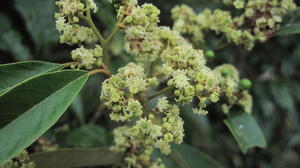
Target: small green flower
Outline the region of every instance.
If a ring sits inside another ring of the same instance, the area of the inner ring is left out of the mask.
[[[97,67],[99,68],[102,64],[102,50],[101,46],[97,45],[96,46],[94,49],[87,49],[82,46],[81,47],[76,49],[71,52],[72,58],[72,59],[80,64],[76,65],[77,68],[85,68],[89,70]]]

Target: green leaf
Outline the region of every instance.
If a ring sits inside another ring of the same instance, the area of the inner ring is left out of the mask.
[[[116,163],[121,160],[122,155],[118,153],[111,152],[110,150],[106,149],[100,149],[95,148],[93,149],[61,149],[56,151],[46,152],[37,153],[30,155],[30,159],[36,163],[37,167],[38,168],[62,168],[81,167],[102,166],[115,164]]]
[[[15,5],[17,9],[20,13],[23,18],[24,18],[27,30],[28,30],[32,37],[32,38],[36,45],[38,50],[47,48],[50,46],[49,45],[57,43],[59,35],[55,28],[55,20],[54,16],[55,10],[55,5],[53,0],[15,0]]]
[[[80,92],[76,97],[72,103],[70,107],[80,122],[81,124],[85,123],[84,108]]]
[[[60,69],[62,66],[59,64],[50,63],[38,61],[27,61],[25,62],[20,62],[8,64],[4,64],[0,65],[0,95],[5,91],[14,87],[19,83],[23,82],[29,79],[42,74]]]
[[[273,81],[270,85],[269,87],[273,96],[274,99],[277,104],[283,108],[289,111],[296,111],[296,109],[293,96],[292,97],[292,92],[290,92],[289,87],[284,81]],[[298,116],[294,116],[292,117],[296,117]]]
[[[300,33],[300,23],[291,23],[286,25],[285,25],[281,27],[279,31],[278,30],[277,35],[284,36],[292,34],[296,34]]]
[[[0,96],[1,122],[0,137],[0,165],[13,157],[22,150],[30,145],[54,124],[65,111],[71,103],[88,78],[88,75],[85,71],[71,70],[69,71],[62,71],[45,74],[34,78],[17,86],[13,89]],[[8,123],[9,121],[13,122]]]
[[[277,35],[285,36],[286,35],[295,34],[300,33],[300,8],[296,8],[296,9],[287,13],[283,18],[283,23],[280,28],[280,29],[277,33]]]
[[[95,75],[89,77],[89,78],[85,85],[81,90],[75,103],[74,101],[72,106],[72,112],[78,117],[81,122],[83,121],[85,116],[92,115],[98,107],[100,103],[99,99],[95,99],[95,97],[99,97],[101,92],[101,87],[99,87],[99,83],[102,83],[104,80],[103,75],[99,74],[95,74]]]
[[[66,140],[67,143],[78,147],[103,147],[108,146],[108,133],[103,127],[94,125],[86,125],[72,131],[68,136]]]
[[[28,60],[31,58],[31,54],[28,48],[24,45],[22,41],[22,37],[20,33],[13,29],[10,20],[6,17],[0,11],[0,35],[1,33],[0,40],[0,50],[2,50],[11,53],[13,57],[14,57],[16,61],[21,61]]]
[[[266,141],[264,136],[260,128],[254,118],[250,114],[243,112],[237,112],[239,113],[229,114],[227,119],[223,120],[228,128],[233,135],[243,153],[246,153],[248,149],[254,147],[258,147],[265,148],[266,146]]]
[[[201,167],[206,168],[224,168],[221,164],[209,156],[200,151],[193,147],[185,144],[180,144],[182,145],[174,145],[173,147],[172,154],[168,157],[174,162],[175,162],[178,167],[179,168],[197,168]]]

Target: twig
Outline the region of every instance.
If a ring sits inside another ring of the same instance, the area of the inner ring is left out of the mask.
[[[88,8],[86,12],[86,16],[81,16],[82,20],[83,18],[84,20],[89,26],[92,30],[101,44],[103,48],[104,46],[105,40],[102,35],[97,28],[94,23],[91,16],[90,8]]]
[[[108,42],[112,42],[111,41],[120,30],[120,27],[119,26],[122,22],[124,18],[124,14],[121,16],[120,16],[114,28],[110,34],[105,40],[105,42],[110,43]]]
[[[61,65],[65,67],[71,67],[69,66],[80,64],[77,62],[69,62],[61,64]]]
[[[168,86],[170,87],[167,87],[149,96],[148,97],[147,99],[149,100],[158,96],[165,93],[170,91],[174,89],[174,87],[172,86]]]
[[[226,42],[225,41],[225,36],[223,35],[216,46],[213,48],[213,51],[219,51],[225,48],[230,44]]]
[[[88,71],[88,75],[90,75],[90,76],[98,73],[102,73],[106,75],[106,76],[110,76],[110,72],[106,69],[97,69],[93,70],[89,72]]]

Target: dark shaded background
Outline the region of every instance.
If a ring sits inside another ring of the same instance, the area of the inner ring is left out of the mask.
[[[224,63],[232,63],[239,69],[241,77],[248,77],[254,82],[251,91],[254,98],[253,114],[262,128],[268,143],[267,149],[251,149],[246,155],[242,154],[237,144],[223,123],[224,115],[215,109],[217,107],[210,107],[210,112],[207,117],[200,117],[192,115],[188,111],[184,114],[186,134],[185,142],[196,146],[216,159],[229,168],[251,168],[255,167],[266,168],[300,168],[300,128],[299,124],[300,94],[300,35],[274,37],[263,44],[257,44],[251,52],[247,52],[238,46],[230,46],[223,50],[216,53],[218,57],[209,64],[218,65]],[[64,44],[59,44],[58,33],[55,29],[54,11],[55,12],[54,0],[1,0],[0,5],[0,64],[34,59],[60,63],[71,61],[70,56],[71,47]],[[110,122],[106,111],[101,105],[99,100],[100,86],[103,79],[101,76],[93,76],[72,105],[55,127],[46,133],[40,140],[30,147],[31,152],[58,146],[82,146],[81,142],[74,141],[74,133],[84,125],[96,123],[102,125],[96,128],[94,132],[102,136],[104,140],[90,144],[84,144],[89,147],[96,146],[108,146],[111,142],[111,133],[114,123]],[[184,3],[192,6],[195,11],[200,12],[205,8],[226,8],[217,0],[174,0],[170,1],[155,0],[146,2],[154,3],[161,11],[161,25],[171,26],[170,11],[175,5]],[[94,18],[98,26],[104,34],[110,31],[114,22],[115,13],[110,4],[99,0],[94,0],[98,3],[100,10]],[[115,70],[132,59],[122,49],[123,44],[122,33],[113,42],[111,49],[113,60],[112,66]],[[216,44],[219,38],[211,32],[206,32],[206,40],[210,49]]]

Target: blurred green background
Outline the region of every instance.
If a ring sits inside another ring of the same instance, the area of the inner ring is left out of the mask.
[[[300,114],[300,34],[285,36],[275,36],[263,44],[258,43],[251,52],[247,52],[238,46],[229,46],[224,50],[217,52],[217,57],[209,63],[215,66],[224,63],[232,63],[240,70],[240,76],[253,80],[253,86],[251,90],[254,100],[253,114],[261,127],[267,140],[268,144],[267,149],[250,149],[247,154],[243,154],[227,128],[223,123],[224,115],[214,107],[209,107],[210,113],[205,117],[195,116],[187,106],[184,110],[185,130],[186,134],[185,142],[192,145],[205,152],[229,168],[300,168]],[[72,61],[70,57],[71,46],[59,43],[59,35],[55,28],[55,22],[54,15],[55,11],[54,0],[1,0],[0,5],[0,64],[28,60],[40,60],[59,63],[63,63]],[[107,112],[99,100],[100,87],[103,80],[101,74],[92,77],[71,106],[58,123],[34,144],[30,147],[30,151],[48,150],[58,147],[80,146],[85,147],[110,146],[112,139],[111,131],[115,124],[109,120]],[[140,1],[154,3],[161,11],[161,25],[172,26],[172,21],[170,17],[170,10],[175,6],[181,4],[190,5],[196,12],[200,12],[205,8],[225,8],[219,0],[175,0],[169,1],[158,0]],[[110,31],[115,21],[115,12],[112,6],[104,0],[95,0],[99,6],[100,10],[94,17],[96,24],[105,35]],[[114,40],[110,51],[113,55],[112,66],[114,70],[132,60],[123,49],[123,34],[121,33]],[[207,32],[206,41],[212,48],[219,38],[211,32]]]

